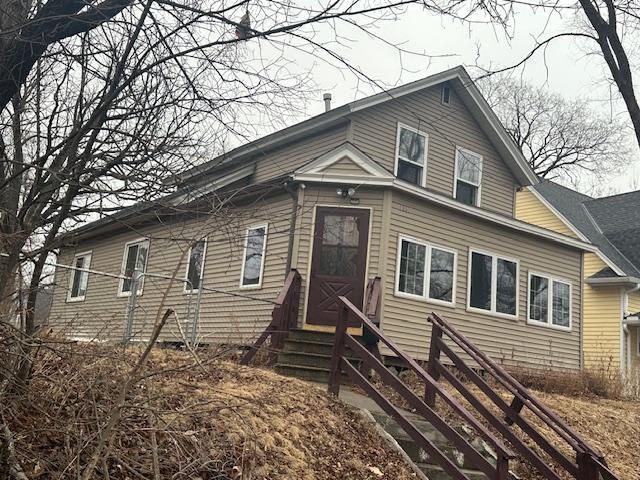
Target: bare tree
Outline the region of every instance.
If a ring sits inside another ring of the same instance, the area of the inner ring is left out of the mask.
[[[510,135],[538,176],[549,179],[563,179],[575,182],[580,178],[584,180],[585,174],[599,180],[618,171],[630,162],[630,154],[624,124],[620,119],[607,118],[591,109],[586,100],[569,100],[541,88],[500,76],[493,76],[483,80],[480,85],[489,103],[495,110]]]

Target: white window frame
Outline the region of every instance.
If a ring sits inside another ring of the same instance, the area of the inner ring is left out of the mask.
[[[121,271],[121,275],[125,276],[126,267],[126,263],[129,246],[142,243],[147,241],[147,255],[145,259],[145,264],[142,273],[146,273],[147,266],[149,261],[150,251],[150,239],[145,237],[142,237],[126,242],[124,246],[122,258]],[[131,295],[131,291],[124,292],[123,289],[124,284],[124,280],[122,277],[119,282],[117,296],[120,297],[128,297]],[[143,292],[144,282],[144,277],[142,281],[138,285],[137,297],[138,296],[142,295]]]
[[[394,296],[434,304],[451,307],[455,307],[456,298],[457,274],[458,255],[457,250],[430,243],[401,233],[398,237],[396,259],[396,267],[394,289]],[[402,244],[403,240],[426,247],[425,258],[425,269],[423,291],[424,295],[417,295],[400,291],[399,286]],[[432,248],[454,254],[453,273],[453,279],[452,298],[450,302],[429,297],[431,264],[431,255]]]
[[[573,309],[572,305],[573,301],[573,287],[572,283],[566,279],[547,274],[541,273],[534,271],[529,271],[528,274],[527,297],[527,324],[565,331],[571,331],[573,322]],[[530,318],[530,306],[531,284],[532,276],[544,278],[548,280],[548,304],[547,321],[545,322],[540,321]],[[568,327],[553,324],[553,282],[563,283],[569,286],[569,325]]]
[[[188,289],[189,283],[188,284],[189,275],[190,259],[193,247],[193,244],[189,249],[187,257],[186,267],[185,272],[185,281],[183,287],[183,293],[188,294],[198,293],[200,288],[193,288],[190,290]],[[194,243],[204,242],[204,247],[200,273],[200,284],[204,276],[204,271],[207,252],[208,242],[208,238],[206,237],[198,240]]]
[[[452,90],[449,84],[445,83],[443,83],[441,89],[441,102],[442,104],[447,106],[451,104],[451,94]],[[445,101],[445,89],[448,89],[449,93],[449,101]]]
[[[466,310],[469,312],[498,317],[513,320],[519,319],[520,305],[519,301],[520,287],[520,264],[519,260],[504,255],[475,248],[469,248],[468,254],[467,269]],[[491,287],[491,310],[486,310],[470,306],[471,296],[471,289],[472,257],[473,253],[492,257]],[[497,297],[497,265],[498,259],[510,262],[516,264],[516,313],[513,315],[496,311]]]
[[[88,272],[82,271],[91,269],[90,268],[92,257],[92,250],[87,251],[75,254],[73,258],[72,266],[75,267],[77,259],[81,257],[88,257],[87,265],[83,267],[83,270],[71,269],[71,275],[69,281],[69,286],[67,298],[67,302],[80,302],[85,300],[86,296],[86,291],[88,288]],[[85,295],[74,297],[72,297],[72,292],[74,279],[76,274],[81,274],[83,273],[87,273],[87,287],[85,290]]]
[[[240,289],[244,289],[248,290],[255,289],[261,289],[262,287],[264,272],[264,267],[266,260],[266,249],[268,238],[268,223],[249,226],[246,230],[245,235],[244,246],[242,256],[242,260],[240,276]],[[253,285],[243,285],[247,249],[248,247],[249,231],[260,229],[264,227],[264,239],[262,251],[262,261],[260,267],[259,283]]]
[[[477,187],[476,203],[472,206],[480,207],[481,205],[482,182],[484,159],[482,155],[478,153],[460,146],[456,146],[455,149],[454,175],[453,190],[453,198],[457,200],[457,184],[459,180],[469,185]],[[480,158],[480,167],[478,183],[477,185],[466,180],[458,178],[459,153],[461,152],[476,156]]]
[[[400,158],[399,155],[399,142],[401,129],[405,129],[424,137],[425,141],[422,165],[414,161],[402,158],[403,161],[422,167],[423,171],[420,187],[426,187],[427,167],[428,145],[428,134],[415,128],[409,126],[405,124],[399,123],[397,125],[395,154],[394,171],[394,176],[397,177]],[[399,179],[413,185],[416,185],[403,179]]]

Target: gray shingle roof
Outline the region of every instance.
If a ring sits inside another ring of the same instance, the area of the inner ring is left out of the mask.
[[[592,243],[627,276],[640,277],[640,191],[596,199],[549,181],[545,180],[532,187]],[[602,278],[605,272],[599,272],[595,274]],[[615,275],[612,270],[608,273]]]

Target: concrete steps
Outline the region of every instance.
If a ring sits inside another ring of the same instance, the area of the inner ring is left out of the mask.
[[[333,350],[334,337],[332,333],[317,332],[307,330],[295,329],[290,331],[288,337],[284,343],[283,349],[278,355],[275,370],[281,374],[319,383],[326,383],[329,377],[331,358]],[[355,365],[360,363],[354,358],[350,358]],[[346,381],[347,379],[344,375],[341,380]]]
[[[381,411],[370,412],[378,424],[392,437],[405,452],[411,460],[426,476],[430,480],[449,480],[450,476],[437,464],[432,461],[429,455],[409,437],[396,421]],[[414,426],[442,452],[457,465],[470,480],[486,480],[486,476],[482,472],[478,471],[465,455],[454,447],[447,438],[421,417],[407,412],[405,416],[411,421]],[[495,466],[495,455],[482,440],[461,429],[457,429],[459,433],[469,441],[482,456]]]

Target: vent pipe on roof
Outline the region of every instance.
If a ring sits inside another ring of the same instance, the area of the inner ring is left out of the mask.
[[[325,105],[325,112],[328,112],[330,109],[331,111],[331,103],[332,97],[331,93],[325,93],[323,94],[323,98]]]

